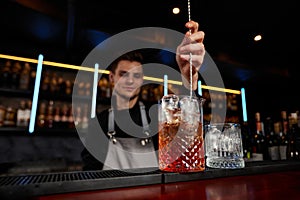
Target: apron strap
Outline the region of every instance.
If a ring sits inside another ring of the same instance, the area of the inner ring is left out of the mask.
[[[107,133],[108,135],[110,140],[114,143],[118,142],[117,141],[115,137],[114,138],[115,133],[114,124],[114,113],[112,108],[109,109],[108,120],[108,133]]]
[[[113,108],[109,108],[108,112],[108,133],[107,133],[110,139],[111,139],[115,144],[116,140],[114,136],[116,133],[115,134],[114,119],[114,115]],[[140,101],[139,102],[140,110],[144,135],[145,133],[148,138],[150,135],[150,130],[146,114],[146,112],[144,104]]]
[[[139,102],[141,115],[143,127],[144,134],[146,134],[149,138],[150,134],[150,130],[147,118],[144,104],[141,102]]]

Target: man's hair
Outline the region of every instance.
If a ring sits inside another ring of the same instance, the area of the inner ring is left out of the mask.
[[[113,73],[115,73],[117,66],[119,62],[125,60],[133,62],[133,61],[140,62],[142,65],[143,63],[143,57],[142,53],[136,50],[134,51],[132,51],[122,55],[112,62],[108,69]]]

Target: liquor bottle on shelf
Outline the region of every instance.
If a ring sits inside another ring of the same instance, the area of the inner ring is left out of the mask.
[[[89,124],[88,121],[89,123],[88,118],[88,104],[84,104],[83,107],[82,118],[81,122],[81,126],[80,129],[81,127],[83,131],[87,131],[88,129]]]
[[[50,79],[49,88],[50,94],[56,94],[57,91],[58,93],[58,78],[56,73],[54,72],[53,72],[51,77]]]
[[[281,111],[281,122],[280,120],[281,132],[286,135],[287,135],[287,134],[289,130],[289,125],[287,117],[287,112],[285,111]]]
[[[60,94],[67,95],[66,90],[66,83],[62,76],[58,76],[57,83],[58,88],[57,90]]]
[[[45,102],[41,102],[39,106],[39,111],[37,117],[37,126],[41,128],[45,127],[45,123],[46,111],[46,104]]]
[[[68,95],[72,95],[73,89],[73,85],[71,81],[70,80],[66,80],[65,83],[65,94]]]
[[[70,129],[74,129],[75,127],[74,118],[72,110],[72,107],[71,104],[68,108],[68,128]]]
[[[146,86],[143,86],[142,90],[141,91],[141,96],[142,100],[146,101],[148,98],[148,91]]]
[[[31,100],[27,100],[26,104],[25,113],[25,118],[27,126],[29,125],[31,115],[32,101]]]
[[[11,106],[8,106],[6,109],[3,125],[3,126],[10,127],[15,127],[16,125],[16,109]]]
[[[49,128],[53,128],[54,114],[54,101],[52,100],[51,99],[48,103],[47,112],[45,119],[45,124],[46,126],[44,127]]]
[[[1,128],[4,124],[5,117],[6,109],[1,103],[0,101],[0,126]]]
[[[268,118],[267,116],[264,122],[264,124],[265,140],[267,145],[268,151],[268,160],[275,160],[274,158],[275,156],[273,155],[278,155],[278,147],[275,147],[274,144],[274,140],[273,142],[274,136],[274,124],[272,118],[269,116]],[[276,148],[277,148],[277,154],[274,153]]]
[[[84,87],[86,97],[87,96],[91,96],[92,90],[92,86],[90,82],[85,82]]]
[[[36,70],[32,68],[31,67],[30,74],[30,80],[29,89],[32,90],[34,89],[36,76]]]
[[[19,106],[17,110],[16,122],[16,126],[19,127],[25,127],[29,124],[27,124],[26,113],[26,102],[25,100],[21,100]]]
[[[106,77],[102,77],[99,81],[98,83],[99,91],[99,97],[102,98],[106,98],[107,94],[107,89],[109,80],[108,82],[108,79]]]
[[[287,112],[284,110],[282,111],[281,112],[280,126],[279,141],[279,151],[280,159],[282,160],[286,160],[288,140],[287,138],[289,133],[289,125],[287,116]]]
[[[260,117],[260,113],[258,112],[256,113],[255,114],[255,130],[253,133],[253,137],[252,156],[252,160],[255,161],[262,161],[265,159],[266,159],[267,150],[265,142],[265,140],[262,129],[262,123]]]
[[[84,81],[80,81],[78,82],[76,87],[77,91],[76,91],[78,96],[86,96],[85,83]]]
[[[25,63],[22,70],[21,69],[19,84],[19,89],[24,90],[28,90],[30,86],[30,74],[31,68],[29,64],[30,63]]]
[[[61,111],[60,106],[56,105],[54,109],[53,125],[54,128],[61,128]]]
[[[6,60],[5,64],[4,65],[0,70],[1,70],[0,77],[0,87],[3,88],[9,88],[11,84],[11,68],[12,64],[10,60]]]
[[[280,160],[279,143],[280,128],[280,124],[279,122],[275,122],[274,125],[274,129],[272,135],[271,133],[270,141],[269,152],[271,160]]]
[[[244,153],[243,151],[244,158],[246,161],[251,159],[252,155],[252,151],[251,138],[251,132],[250,128],[248,124],[248,122],[243,122],[243,125],[241,127],[242,139],[243,149]]]
[[[288,136],[287,153],[287,159],[290,160],[299,160],[299,144],[297,147],[297,139],[299,136],[300,132],[299,128],[297,124],[297,120],[296,120],[294,112],[293,114],[292,112],[290,118],[289,122],[290,126],[290,130]]]
[[[63,104],[61,110],[62,108],[61,123],[61,128],[67,128],[68,126],[68,105],[65,103]]]
[[[80,128],[81,130],[82,126],[82,110],[80,106],[79,106],[77,107],[76,107],[75,111],[75,115],[73,115],[74,117],[74,123],[77,129]]]
[[[43,75],[43,78],[41,84],[41,91],[43,91],[46,95],[48,91],[49,93],[50,87],[50,82],[51,80],[50,73],[49,71],[45,71]]]
[[[20,76],[20,72],[22,68],[20,63],[19,62],[15,62],[13,65],[12,69],[11,78],[11,88],[13,89],[17,89],[19,88]]]

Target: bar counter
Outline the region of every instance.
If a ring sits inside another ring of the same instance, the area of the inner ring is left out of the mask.
[[[74,199],[78,200],[83,199],[128,199],[132,200],[139,199],[231,199],[286,199],[291,200],[296,199],[300,199],[300,161],[263,161],[257,162],[246,163],[246,167],[242,169],[213,169],[207,168],[204,172],[183,174],[175,173],[164,173],[156,170],[147,172],[131,171],[122,172],[117,170],[99,171],[58,173],[39,175],[29,175],[5,177],[0,177],[0,191],[1,199],[23,199],[46,200]]]

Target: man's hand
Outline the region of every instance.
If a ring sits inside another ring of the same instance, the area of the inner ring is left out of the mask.
[[[203,42],[204,38],[204,34],[205,35],[203,31],[198,31],[199,25],[196,21],[190,21],[185,24],[185,27],[189,29],[186,33],[184,38],[181,43],[177,48],[176,56],[176,60],[182,75],[183,83],[185,87],[190,88],[190,52],[192,55],[192,90],[193,90],[197,89],[198,73],[199,70],[203,62],[205,53],[205,48]]]

